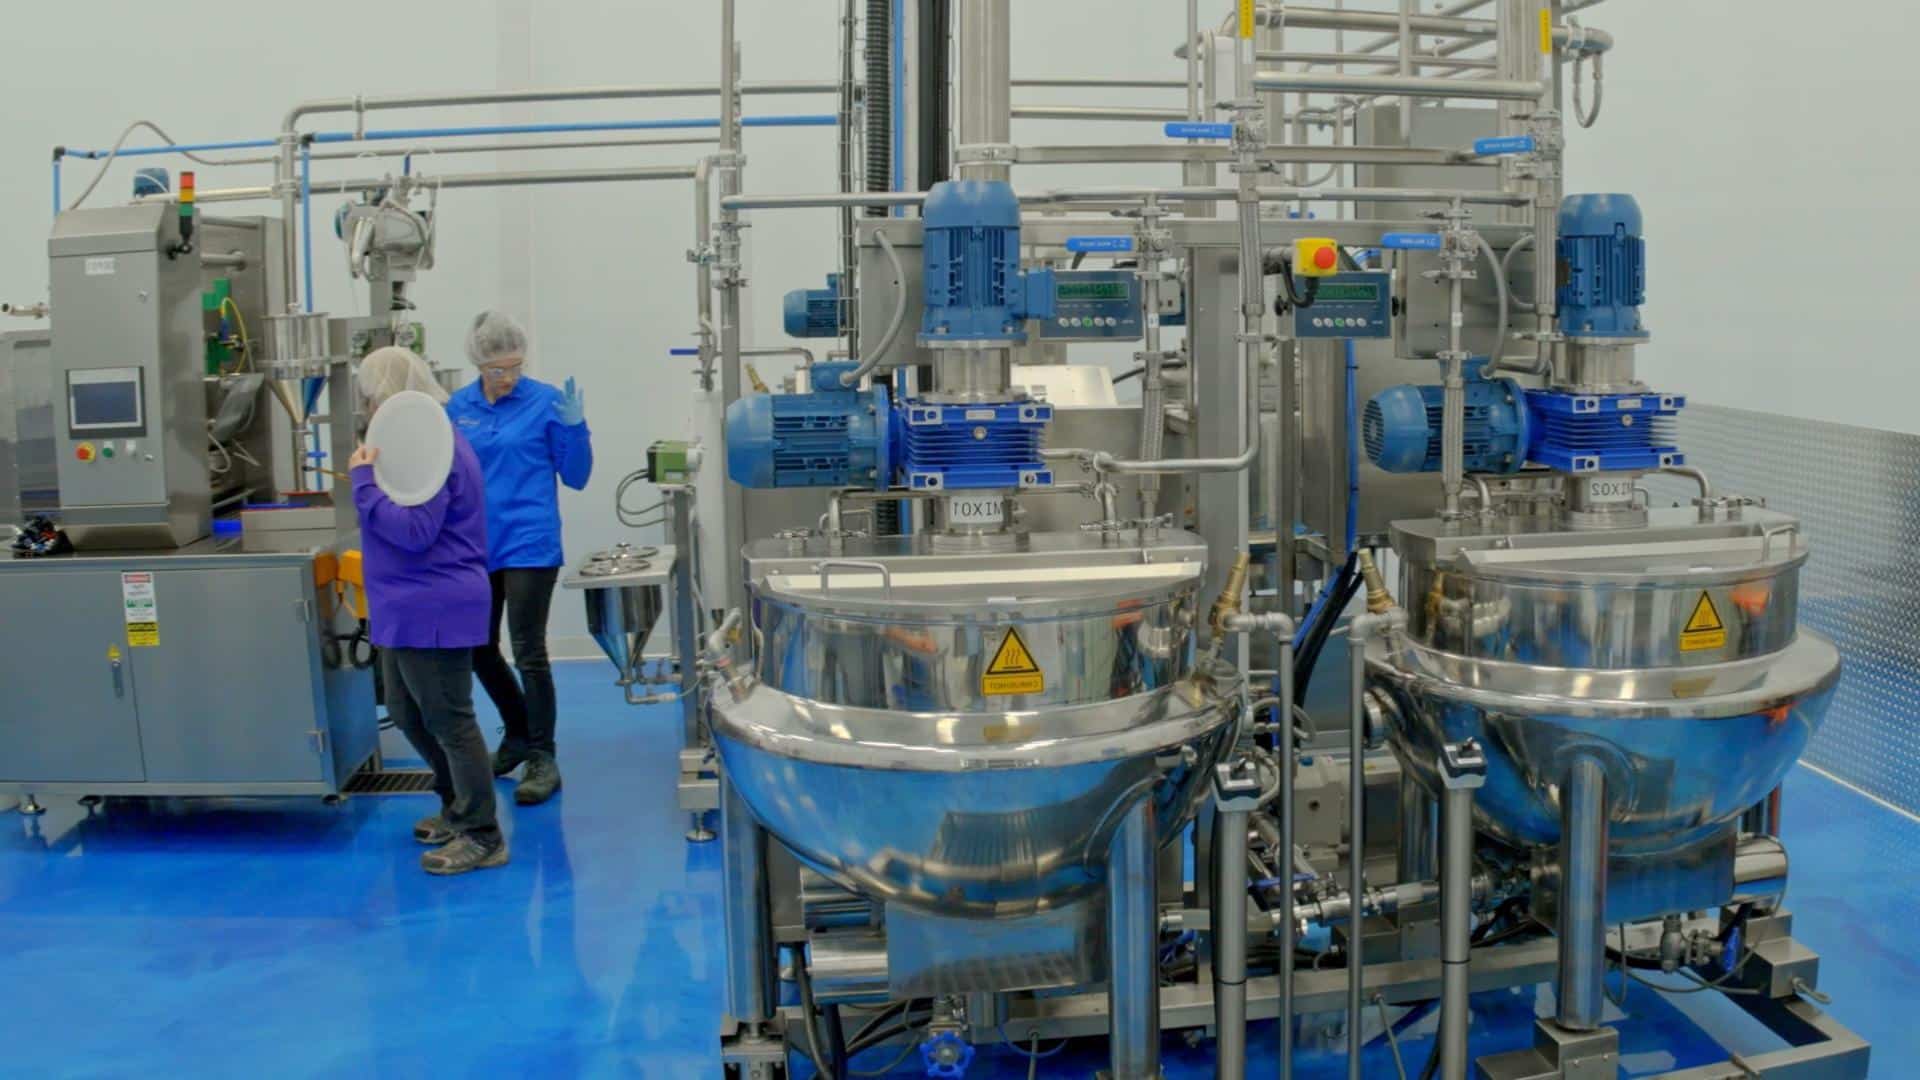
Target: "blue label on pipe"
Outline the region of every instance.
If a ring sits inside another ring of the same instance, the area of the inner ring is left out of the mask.
[[[1229,123],[1171,122],[1164,125],[1165,135],[1170,138],[1180,138],[1230,140],[1233,136],[1233,125]]]
[[[1084,236],[1068,238],[1064,247],[1070,252],[1081,253],[1118,252],[1130,252],[1134,250],[1133,238],[1126,236]]]
[[[699,355],[699,349],[695,348],[670,348],[669,353],[670,356],[695,356]]]
[[[1473,151],[1476,156],[1493,156],[1528,153],[1534,152],[1536,145],[1533,136],[1529,135],[1485,138],[1474,141]]]
[[[1439,234],[1429,233],[1389,233],[1382,236],[1382,246],[1389,249],[1434,251],[1443,248],[1443,239]]]

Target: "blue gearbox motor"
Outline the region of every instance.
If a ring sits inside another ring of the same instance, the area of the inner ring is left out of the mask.
[[[798,289],[787,292],[783,301],[783,315],[784,329],[789,336],[809,339],[837,337],[844,332],[840,274],[828,274],[826,289]]]
[[[1437,472],[1442,468],[1444,388],[1437,385],[1399,385],[1380,392],[1365,407],[1362,423],[1363,442],[1370,460],[1380,469],[1395,473]],[[1519,471],[1527,462],[1531,421],[1524,390],[1514,380],[1485,378],[1484,359],[1476,359],[1467,365],[1464,418],[1464,464],[1469,473],[1510,473]]]
[[[1642,212],[1631,194],[1580,194],[1564,198],[1558,215],[1560,279],[1556,296],[1559,330],[1570,337],[1619,339],[1624,343],[1647,338],[1639,308],[1646,296],[1645,247]]]
[[[1026,340],[1024,320],[1054,316],[1052,271],[1021,272],[1020,207],[1012,187],[1004,182],[963,180],[938,183],[929,191],[924,207],[924,313],[919,340],[924,347],[980,342],[1018,344]]]
[[[847,362],[816,363],[810,370],[812,394],[752,394],[728,405],[726,422],[727,470],[732,481],[748,488],[847,486],[885,486],[890,476],[890,409],[884,386],[863,390],[841,387],[840,377],[858,366]]]

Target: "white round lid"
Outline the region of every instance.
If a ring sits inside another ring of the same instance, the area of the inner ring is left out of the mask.
[[[450,474],[454,453],[454,430],[442,404],[421,391],[407,390],[396,393],[378,408],[370,420],[365,443],[379,451],[373,465],[376,483],[392,502],[402,506],[416,506],[430,501],[442,490]]]

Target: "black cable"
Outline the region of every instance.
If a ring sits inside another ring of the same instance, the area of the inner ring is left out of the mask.
[[[1304,294],[1297,290],[1290,261],[1282,257],[1263,265],[1263,270],[1277,262],[1279,267],[1276,271],[1268,268],[1267,272],[1280,279],[1285,306],[1300,310],[1312,308],[1317,298],[1319,278],[1307,278]],[[1280,298],[1276,299],[1276,315],[1285,315]]]
[[[794,946],[791,950],[794,977],[801,996],[802,1014],[801,1018],[805,1031],[804,1047],[820,1075],[836,1080],[845,1080],[845,1055],[837,1057],[827,1053],[823,1062],[816,1023],[817,1007],[814,997],[804,947]]]
[[[1439,1039],[1436,1035],[1435,1040],[1420,1074],[1418,1080],[1434,1080],[1439,1066]]]
[[[1112,381],[1116,386],[1123,382],[1143,376],[1145,372],[1145,366],[1134,368],[1115,376]],[[1162,364],[1162,370],[1184,369],[1188,364],[1184,361],[1167,361]]]
[[[835,1063],[837,1080],[845,1080],[849,1058],[846,1047],[846,1037],[840,1009],[837,1004],[828,1004],[823,1010],[828,1038],[827,1053],[831,1061]]]
[[[1337,580],[1336,590],[1329,598],[1303,644],[1295,663],[1295,702],[1304,704],[1319,657],[1341,613],[1350,605],[1363,580],[1357,570],[1357,551],[1351,553]]]
[[[874,1046],[880,1045],[893,1038],[924,1029],[932,1020],[930,1013],[913,1020],[883,1029],[870,1035],[864,1040],[857,1040],[848,1046],[849,1055],[856,1055]]]
[[[1084,261],[1087,253],[1086,251],[1080,251],[1075,253],[1074,257],[1070,265],[1070,269],[1078,270]]]

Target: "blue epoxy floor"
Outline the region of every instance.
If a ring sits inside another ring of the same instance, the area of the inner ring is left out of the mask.
[[[565,793],[551,805],[521,809],[504,800],[514,857],[508,868],[446,881],[421,874],[408,828],[426,805],[420,798],[362,798],[332,809],[311,800],[240,804],[115,801],[89,815],[72,800],[51,800],[44,818],[0,817],[0,1076],[562,1076],[713,1077],[721,960],[717,851],[684,843],[674,801],[676,713],[624,706],[604,664],[560,665]],[[1825,956],[1821,981],[1840,1020],[1874,1043],[1875,1076],[1906,1076],[1920,1049],[1910,1003],[1920,999],[1920,965],[1904,934],[1920,914],[1920,825],[1802,770],[1788,779],[1785,812],[1797,936]],[[1768,1046],[1746,1015],[1711,994],[1667,999],[1634,985],[1622,1029],[1630,1076],[1718,1059],[1709,1035],[1747,1052]],[[1526,1045],[1532,1016],[1552,1008],[1548,988],[1477,995],[1473,1037],[1476,1055]],[[1337,1016],[1305,1028],[1300,1076],[1344,1076]],[[1041,1076],[1086,1076],[1103,1062],[1103,1044],[1089,1041],[1042,1062]],[[1211,1077],[1211,1048],[1168,1039],[1168,1077]],[[1026,1061],[1005,1048],[984,1048],[971,1076],[1025,1077]],[[1429,1047],[1435,1018],[1423,1012],[1398,1025],[1411,1071]],[[1272,1075],[1272,1025],[1253,1031],[1253,1075]],[[1368,1076],[1394,1075],[1383,1039],[1369,1047]],[[893,1055],[875,1050],[856,1064],[875,1068]]]

